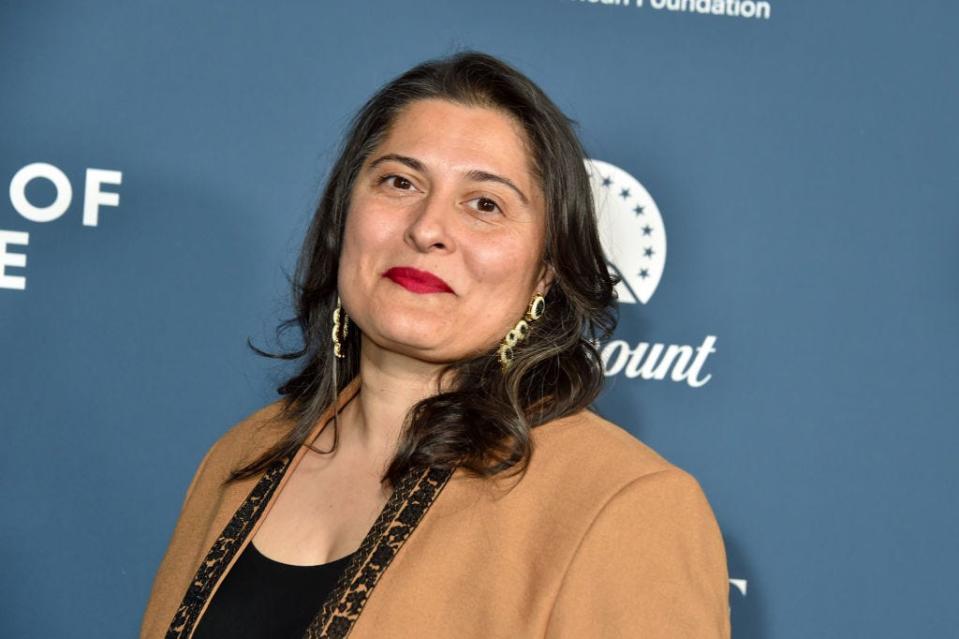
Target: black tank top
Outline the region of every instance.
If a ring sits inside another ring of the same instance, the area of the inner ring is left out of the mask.
[[[255,547],[251,540],[224,579],[202,617],[193,637],[199,639],[301,639],[306,630],[349,561],[356,552],[328,563],[312,566],[300,566],[281,563],[262,555]]]

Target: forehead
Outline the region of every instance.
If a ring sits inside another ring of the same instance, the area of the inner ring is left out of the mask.
[[[421,99],[408,104],[396,117],[386,136],[375,152],[367,159],[367,163],[382,152],[395,152],[415,157],[431,169],[463,172],[476,169],[505,176],[517,183],[528,193],[538,191],[531,171],[532,159],[528,149],[526,135],[520,124],[506,112],[487,107],[467,106],[440,99]]]

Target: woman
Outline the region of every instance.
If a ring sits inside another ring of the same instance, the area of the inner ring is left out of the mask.
[[[592,340],[608,337],[614,325],[614,286],[599,243],[584,153],[568,120],[531,80],[497,59],[474,51],[420,64],[380,89],[355,117],[306,237],[296,276],[297,327],[303,332],[303,349],[276,357],[303,360],[298,372],[278,389],[282,398],[241,421],[212,446],[198,468],[152,590],[141,629],[141,637],[338,637],[443,638],[729,637],[728,588],[723,542],[713,514],[697,482],[620,428],[588,410],[603,384],[602,366]]]

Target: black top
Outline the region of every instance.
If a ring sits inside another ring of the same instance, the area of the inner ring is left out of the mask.
[[[328,563],[312,566],[298,566],[278,562],[261,554],[251,540],[223,581],[202,617],[194,634],[194,639],[300,639],[334,587],[342,571],[356,552]]]

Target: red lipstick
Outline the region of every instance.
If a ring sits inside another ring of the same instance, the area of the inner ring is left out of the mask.
[[[450,286],[444,281],[431,273],[413,268],[405,267],[393,267],[386,271],[383,276],[388,278],[412,292],[422,294],[443,292],[450,293],[454,292]]]

